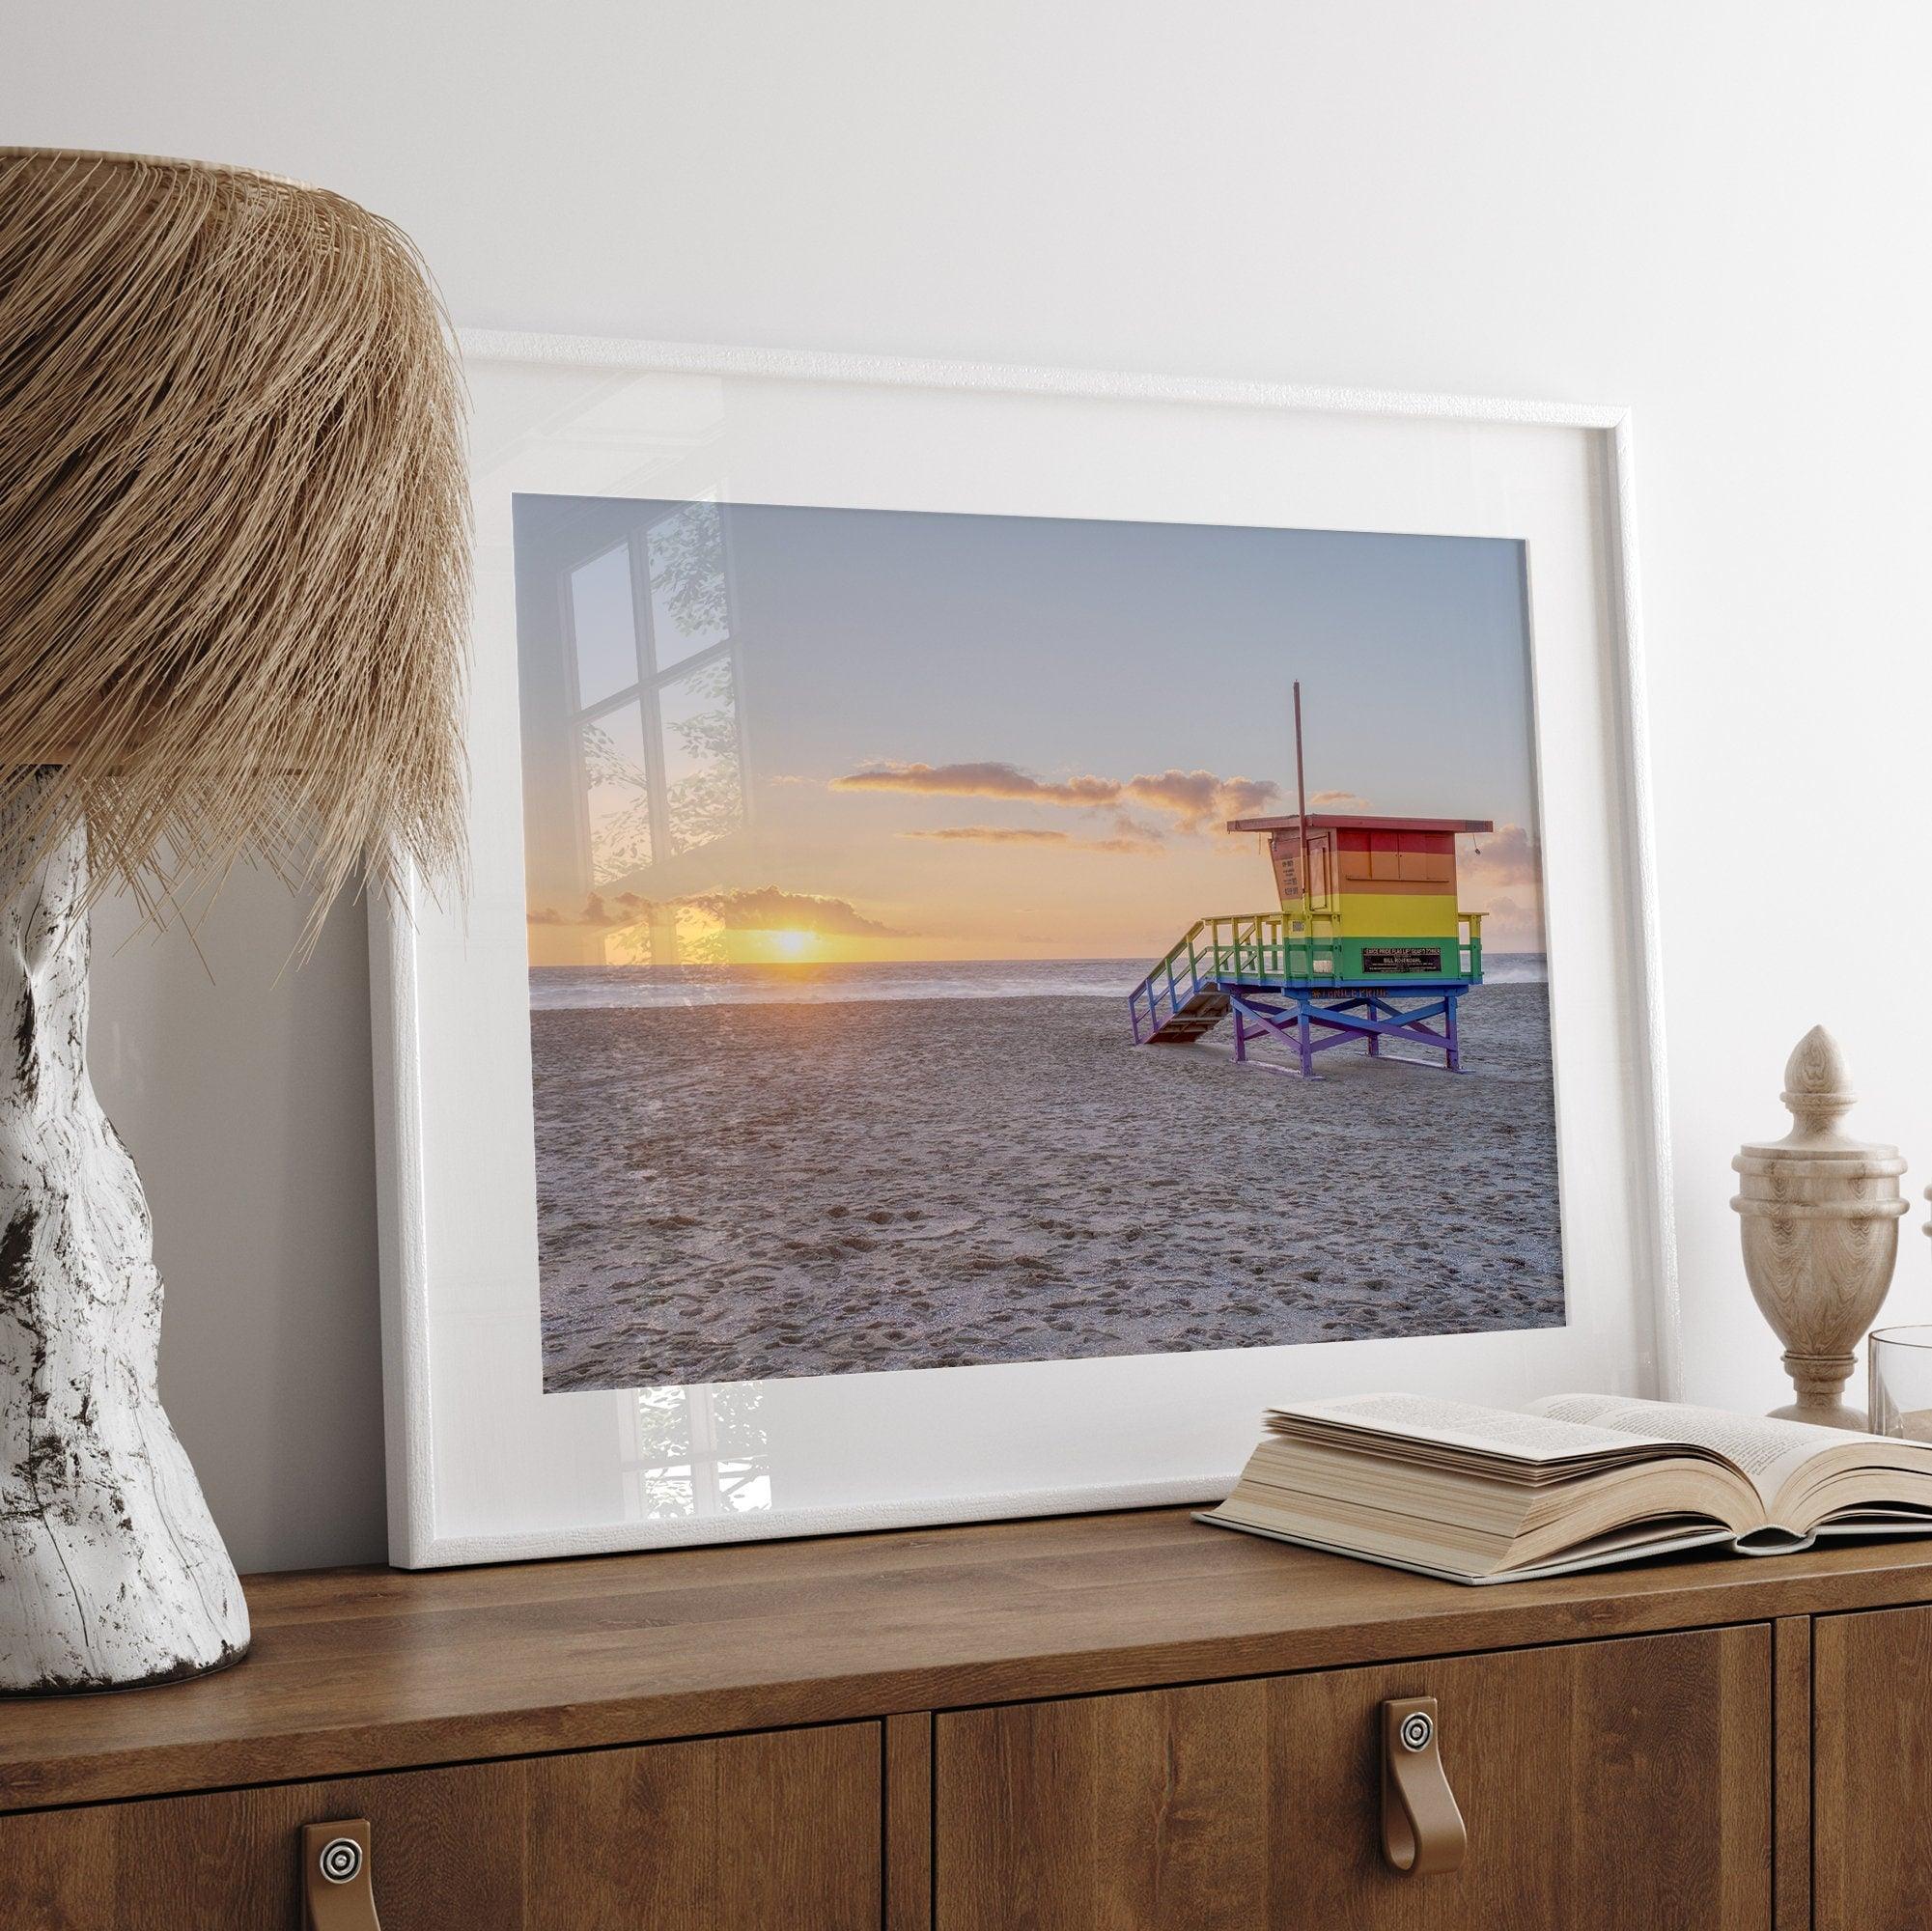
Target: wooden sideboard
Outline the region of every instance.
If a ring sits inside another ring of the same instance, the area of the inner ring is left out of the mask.
[[[302,1826],[365,1818],[382,1931],[1061,1931],[1061,1927],[1482,1931],[1923,1931],[1932,1899],[1932,1543],[1845,1548],[1771,1561],[1695,1560],[1490,1590],[1468,1590],[1205,1528],[1170,1510],[411,1575],[380,1570],[260,1578],[250,1585],[257,1647],[240,1668],[188,1685],[102,1697],[0,1702],[0,1927],[23,1931],[300,1931]],[[1383,1861],[1380,1709],[1400,1697],[1435,1697],[1440,1754],[1468,1829],[1458,1868],[1403,1876]]]

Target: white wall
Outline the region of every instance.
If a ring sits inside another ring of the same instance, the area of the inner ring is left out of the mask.
[[[1743,1287],[1726,1161],[1739,1139],[1782,1129],[1778,1078],[1787,1048],[1818,1018],[1837,1028],[1868,1098],[1856,1122],[1904,1146],[1915,1190],[1932,1174],[1932,1049],[1918,1017],[1932,932],[1923,876],[1932,387],[1926,378],[1932,14],[1918,5],[1408,0],[1368,9],[1289,0],[1192,8],[1136,0],[860,0],[674,6],[628,0],[69,1],[13,16],[0,86],[5,139],[175,153],[260,165],[334,185],[408,227],[465,323],[1633,403],[1638,412],[1642,587],[1649,646],[1689,1381],[1694,1395],[1759,1406],[1778,1397],[1776,1352]],[[99,1081],[149,1175],[171,1292],[163,1389],[243,1567],[379,1558],[383,1543],[362,916],[350,907],[301,976],[275,982],[297,919],[267,885],[246,881],[206,939],[216,985],[178,938],[105,958],[97,980]],[[1892,1317],[1929,1314],[1922,1208],[1909,1223]]]

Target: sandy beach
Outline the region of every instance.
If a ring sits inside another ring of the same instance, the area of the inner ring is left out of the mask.
[[[532,1012],[546,1388],[565,1390],[1558,1326],[1564,1316],[1545,987],[1485,984],[1464,1005],[1465,1074],[1337,1050],[1313,1083],[1233,1064],[1225,1029],[1196,1048],[1134,1049],[1122,1002],[1093,994],[544,1010]]]

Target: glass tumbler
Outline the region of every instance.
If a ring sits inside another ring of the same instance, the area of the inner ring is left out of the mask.
[[[1875,1329],[1868,1340],[1869,1429],[1876,1434],[1932,1441],[1932,1325],[1922,1324]]]

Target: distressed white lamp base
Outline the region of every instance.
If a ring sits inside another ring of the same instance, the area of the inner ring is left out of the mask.
[[[250,1641],[246,1604],[189,1462],[162,1408],[155,1384],[162,1286],[153,1261],[150,1216],[135,1166],[95,1097],[85,1065],[89,950],[86,835],[74,833],[0,910],[0,1693],[112,1689],[196,1675],[238,1660]]]

